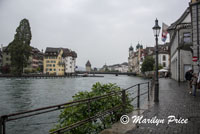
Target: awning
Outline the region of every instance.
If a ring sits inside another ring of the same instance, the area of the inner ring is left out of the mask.
[[[162,69],[158,70],[158,72],[167,72],[169,71],[165,69]]]

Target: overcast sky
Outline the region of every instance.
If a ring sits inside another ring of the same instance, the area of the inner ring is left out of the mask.
[[[156,17],[158,18],[160,27],[164,21],[168,26],[179,18],[187,7],[190,0],[0,0],[0,44],[7,45],[13,40],[16,28],[17,28],[21,19],[26,18],[30,21],[32,36],[31,46],[46,50],[46,47],[62,47],[69,48],[77,52],[78,56],[77,61],[77,65],[84,67],[87,60],[90,60],[92,67],[102,67],[105,63],[109,65],[118,63],[127,62],[128,58],[128,50],[132,42],[134,49],[139,40],[144,46],[154,46],[154,38],[152,29]]]

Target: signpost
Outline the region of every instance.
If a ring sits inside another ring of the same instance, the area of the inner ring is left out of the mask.
[[[193,56],[192,60],[193,62],[197,62],[198,61],[198,57],[197,56]]]

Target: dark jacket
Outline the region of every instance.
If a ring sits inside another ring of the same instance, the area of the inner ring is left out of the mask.
[[[192,76],[192,72],[188,71],[187,73],[186,71],[185,78],[186,80],[190,81],[191,80],[193,75]]]

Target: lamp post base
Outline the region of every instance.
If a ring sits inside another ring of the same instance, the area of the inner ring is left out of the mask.
[[[159,102],[159,84],[157,80],[155,83],[154,97],[154,102]]]

